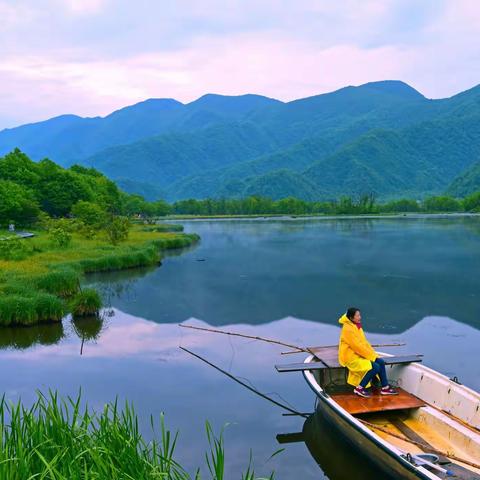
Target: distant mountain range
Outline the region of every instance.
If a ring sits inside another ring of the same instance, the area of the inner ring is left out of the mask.
[[[64,166],[76,163],[95,167],[116,181],[127,191],[139,193],[150,199],[161,197],[171,200],[213,197],[237,197],[255,194],[278,198],[293,196],[309,200],[333,199],[339,196],[372,193],[383,199],[405,196],[421,197],[446,191],[455,195],[464,195],[480,188],[480,85],[447,99],[431,100],[401,81],[380,81],[285,103],[258,95],[226,96],[208,94],[186,105],[172,99],[151,99],[116,111],[106,117],[84,118],[73,115],[65,115],[45,121],[0,131],[0,156],[18,147],[35,160],[47,157]]]

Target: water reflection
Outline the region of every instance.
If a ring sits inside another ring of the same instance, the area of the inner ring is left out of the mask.
[[[468,218],[405,218],[290,220],[184,222],[186,230],[199,232],[202,240],[196,247],[177,257],[166,258],[161,267],[156,269],[100,274],[86,280],[108,290],[107,297],[113,306],[129,313],[161,323],[179,323],[193,316],[214,325],[234,323],[260,324],[290,316],[334,324],[346,304],[355,304],[363,309],[371,331],[401,333],[427,315],[446,315],[480,329],[479,277],[480,265],[480,217]]]
[[[85,342],[94,342],[98,341],[103,331],[106,327],[105,322],[112,311],[106,309],[99,315],[77,318],[72,319],[70,316],[65,317],[62,322],[49,323],[24,327],[2,327],[0,330],[0,350],[27,350],[33,347],[46,346],[51,346],[59,344],[63,341],[67,341],[75,336],[82,341],[82,347]]]
[[[274,469],[278,478],[300,478],[304,480],[318,480],[324,477],[303,444],[287,445],[285,451],[271,459],[271,454],[278,449],[275,437],[278,432],[300,431],[303,423],[299,417],[283,417],[281,411],[197,360],[180,351],[178,345],[184,346],[250,383],[259,390],[299,411],[313,412],[314,399],[301,374],[277,374],[274,369],[274,364],[300,361],[303,356],[281,356],[282,347],[182,329],[173,324],[160,324],[131,316],[114,309],[114,317],[103,317],[103,324],[97,319],[87,319],[71,322],[69,318],[64,320],[63,335],[57,343],[32,343],[30,348],[14,349],[8,342],[0,352],[0,382],[8,398],[14,400],[21,396],[27,403],[34,399],[36,390],[58,389],[61,394],[76,396],[80,387],[91,408],[101,409],[105,403],[116,399],[133,401],[140,416],[140,429],[150,433],[150,414],[157,416],[165,412],[168,425],[174,430],[180,429],[179,460],[192,470],[202,462],[205,449],[204,421],[209,419],[217,432],[227,423],[226,442],[228,456],[226,462],[227,478],[238,478],[248,462],[249,453],[253,451],[257,474],[267,476]],[[373,343],[405,342],[406,346],[394,350],[399,353],[423,353],[425,364],[449,376],[457,375],[463,383],[475,389],[480,389],[480,364],[476,362],[480,331],[446,317],[429,317],[421,320],[414,327],[400,335],[368,333]],[[274,338],[298,345],[333,344],[338,340],[339,330],[337,326],[301,320],[289,317],[272,323],[259,325],[232,325],[226,328],[250,335]],[[336,471],[337,454],[309,446],[317,461],[332,480],[344,478],[342,470]],[[330,449],[341,449],[335,438],[327,437],[328,431],[323,431],[318,438]],[[17,329],[18,335],[32,335],[36,329]],[[41,327],[49,332],[58,331],[60,324]],[[27,344],[26,340],[17,338],[16,344]],[[351,459],[352,453],[345,447],[343,451]],[[84,338],[83,356],[78,355]],[[207,326],[202,322],[191,320],[201,326]]]
[[[369,480],[381,478],[383,480],[395,480],[395,477],[390,477],[383,472],[376,468],[368,458],[360,452],[343,436],[338,434],[334,426],[327,422],[324,417],[317,413],[308,417],[303,426],[303,439],[310,453],[315,460],[326,477],[332,480]]]
[[[65,336],[63,324],[61,323],[56,323],[40,325],[36,325],[28,327],[2,327],[0,331],[0,349],[9,349],[24,350],[36,345],[53,345],[59,343]]]

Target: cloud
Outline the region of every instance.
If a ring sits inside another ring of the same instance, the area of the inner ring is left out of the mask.
[[[296,2],[281,0],[232,0],[226,3],[219,0],[137,1],[82,0],[10,1],[0,0],[0,14],[5,22],[0,34],[0,88],[8,94],[0,98],[0,126],[40,119],[64,113],[74,113],[90,116],[107,113],[122,106],[151,97],[173,97],[183,101],[189,101],[207,92],[234,94],[254,92],[287,100],[325,92],[347,85],[382,79],[400,79],[408,82],[430,97],[448,96],[478,84],[480,61],[476,38],[480,36],[480,10],[476,1],[460,0],[454,3],[441,0],[380,0],[335,2],[307,0]]]

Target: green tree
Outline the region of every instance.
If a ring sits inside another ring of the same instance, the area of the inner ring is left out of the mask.
[[[382,206],[382,211],[387,212],[416,212],[420,210],[420,206],[416,200],[410,199],[401,199],[397,200],[391,201]]]
[[[464,210],[468,212],[480,212],[480,191],[467,196],[462,202],[463,204]]]
[[[72,206],[80,200],[91,200],[93,196],[92,191],[79,175],[63,169],[50,160],[45,159],[39,162],[41,175],[38,194],[42,209],[51,215],[56,216],[64,216],[70,213]]]
[[[5,226],[12,221],[17,224],[22,225],[28,225],[35,222],[40,212],[38,204],[34,196],[33,192],[23,186],[8,180],[0,180],[0,224]]]
[[[105,210],[99,205],[95,203],[87,201],[79,200],[72,208],[72,212],[81,222],[87,226],[100,228],[105,224],[107,216]]]
[[[128,217],[118,216],[114,216],[107,222],[105,230],[110,241],[114,245],[116,245],[122,241],[125,241],[128,237],[130,227],[130,223]]]
[[[428,198],[424,200],[423,206],[424,210],[428,212],[458,212],[463,210],[463,205],[457,200],[451,197],[447,196],[433,196]]]

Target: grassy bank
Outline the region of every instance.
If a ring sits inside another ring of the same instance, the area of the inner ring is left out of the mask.
[[[80,398],[62,400],[54,392],[44,397],[41,393],[32,407],[24,407],[21,402],[10,404],[3,398],[0,402],[0,479],[5,480],[49,479],[53,480],[136,479],[201,480],[199,469],[192,475],[175,459],[178,436],[167,429],[161,416],[156,431],[154,419],[151,420],[153,441],[145,440],[139,430],[139,422],[133,407],[127,403],[121,410],[116,402],[107,404],[102,412],[97,414],[86,407],[82,408]],[[205,470],[209,472],[208,479],[223,480],[225,476],[225,452],[223,435],[215,436],[207,422],[206,431],[208,445]],[[256,477],[250,462],[241,480],[263,480]]]
[[[77,305],[81,299],[74,299],[79,294],[81,278],[85,273],[123,269],[158,264],[161,260],[162,250],[185,247],[195,243],[199,237],[192,234],[145,231],[139,226],[135,226],[125,241],[115,246],[102,237],[89,239],[73,231],[71,240],[67,246],[55,246],[46,232],[38,231],[35,238],[20,240],[21,246],[14,258],[0,260],[0,326],[19,325],[31,325],[44,322],[60,321],[65,314],[70,311],[73,305]]]

